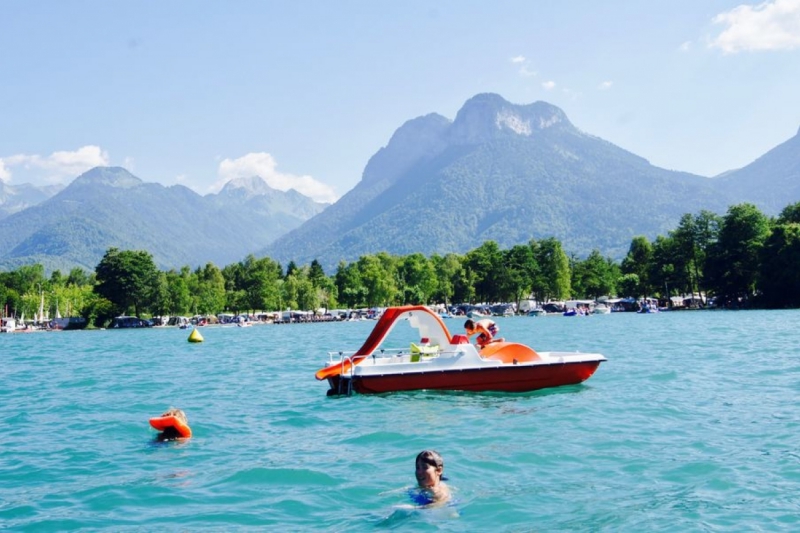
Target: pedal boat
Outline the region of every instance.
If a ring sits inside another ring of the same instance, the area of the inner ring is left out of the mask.
[[[441,318],[426,306],[404,306],[387,308],[360,349],[355,352],[329,352],[329,365],[316,372],[317,380],[327,380],[330,386],[328,395],[348,395],[354,392],[363,394],[418,390],[493,391],[517,393],[581,383],[590,377],[606,358],[602,354],[573,352],[537,352],[524,344],[502,341],[494,342],[480,348],[470,343],[467,335],[451,335]],[[395,326],[406,321],[417,334],[409,348],[391,349],[381,347],[383,342]]]

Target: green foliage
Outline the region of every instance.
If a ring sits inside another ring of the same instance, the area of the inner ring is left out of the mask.
[[[500,300],[501,287],[503,282],[502,275],[504,271],[503,254],[498,245],[495,241],[486,241],[479,247],[467,253],[465,257],[464,266],[471,273],[476,299],[482,302],[491,302]]]
[[[339,264],[335,277],[335,281],[340,302],[351,309],[363,303],[367,290],[362,282],[358,266],[354,263],[347,264],[343,260]]]
[[[706,266],[708,274],[708,287],[722,304],[734,306],[747,306],[755,293],[755,286],[760,264],[761,250],[770,232],[770,224],[768,219],[755,205],[746,203],[732,206],[723,218],[717,242],[711,247]]]
[[[427,304],[438,287],[438,282],[435,268],[433,262],[420,253],[414,253],[405,257],[400,264],[398,269],[399,287],[402,287],[402,303],[422,303]]]
[[[452,302],[455,294],[455,287],[459,277],[463,271],[461,259],[457,254],[448,254],[443,257],[435,254],[431,258],[436,278],[436,289],[433,295],[434,300],[447,304]]]
[[[560,242],[552,237],[537,242],[531,241],[534,256],[539,267],[539,274],[535,280],[533,287],[533,292],[540,301],[561,300],[568,298],[571,292],[571,276],[569,260]]]
[[[777,224],[781,224],[800,223],[800,202],[797,202],[786,207],[782,210],[777,220]]]
[[[617,281],[619,277],[619,269],[610,258],[603,258],[598,250],[594,250],[584,261],[574,261],[572,268],[572,287],[573,295],[579,297],[591,296],[596,299],[601,296],[614,294]]]
[[[502,249],[496,241],[487,241],[463,256],[453,254],[426,256],[418,252],[398,257],[385,252],[363,255],[354,263],[340,262],[334,276],[326,276],[318,260],[307,267],[289,263],[286,277],[275,260],[250,256],[221,270],[210,262],[192,272],[188,266],[159,273],[148,252],[109,249],[92,275],[75,268],[66,277],[58,270],[45,279],[43,265],[26,266],[10,272],[0,272],[0,299],[8,312],[33,316],[44,298],[46,312],[85,316],[98,326],[121,312],[172,314],[235,312],[283,309],[313,310],[343,305],[351,308],[441,302],[512,301],[531,296],[542,301],[610,295],[662,296],[690,293],[707,286],[721,305],[740,306],[758,304],[770,307],[794,307],[800,305],[800,224],[793,221],[800,207],[792,204],[773,223],[751,203],[732,206],[724,218],[708,212],[684,216],[676,229],[650,243],[645,236],[633,237],[625,260],[618,264],[595,249],[584,259],[567,257],[559,240],[552,237]]]
[[[396,260],[384,252],[374,255],[365,255],[358,259],[357,266],[361,285],[365,290],[363,303],[368,307],[390,305],[398,295],[398,288],[396,282]]]
[[[115,313],[124,314],[132,311],[137,316],[151,309],[155,303],[155,298],[157,294],[159,275],[151,254],[145,251],[121,251],[116,248],[110,248],[96,267],[97,284],[94,289],[97,294],[111,302]]]
[[[518,303],[532,292],[534,281],[539,271],[539,267],[534,256],[532,248],[528,245],[515,245],[510,249],[503,252],[500,300],[508,302],[512,301]]]
[[[761,292],[763,304],[768,307],[800,307],[800,241],[800,222],[778,223],[773,229],[771,234],[766,240],[760,254],[761,267],[758,277],[758,288]],[[782,214],[779,220],[787,220],[791,217],[786,217]]]
[[[635,289],[636,292],[630,295],[644,297],[649,295],[651,290],[651,286],[649,273],[651,266],[653,251],[652,245],[645,236],[635,236],[632,241],[628,253],[622,262],[620,271],[624,274],[635,274],[639,280],[639,284]]]

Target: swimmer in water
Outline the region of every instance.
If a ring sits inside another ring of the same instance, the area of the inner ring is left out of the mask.
[[[451,496],[449,488],[443,481],[443,460],[440,454],[433,450],[426,450],[419,453],[416,459],[416,467],[415,474],[419,489],[412,494],[412,498],[415,504],[422,506],[432,506],[444,504],[449,501]]]

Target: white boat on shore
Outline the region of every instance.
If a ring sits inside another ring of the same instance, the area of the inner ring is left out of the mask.
[[[592,310],[592,314],[610,314],[611,312],[611,308],[605,304],[603,303],[597,303]]]

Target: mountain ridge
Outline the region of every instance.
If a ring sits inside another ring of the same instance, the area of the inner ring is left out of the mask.
[[[342,260],[351,262],[363,254],[383,250],[393,253],[462,253],[490,239],[504,246],[552,236],[562,241],[568,250],[587,254],[593,247],[615,257],[623,256],[633,236],[644,233],[652,237],[671,229],[683,213],[707,208],[719,211],[726,209],[725,195],[713,190],[710,178],[654,167],[644,158],[575,127],[560,109],[543,101],[524,105],[511,104],[498,95],[480,94],[467,101],[452,122],[432,113],[406,122],[368,162],[361,181],[328,210],[280,238],[260,252],[278,260],[305,263],[316,258],[329,269]],[[402,153],[402,165],[387,167],[393,153]]]
[[[40,262],[48,269],[75,266],[91,269],[109,246],[150,250],[162,268],[202,264],[209,261],[222,265],[241,260],[246,254],[268,255],[282,263],[306,264],[317,258],[329,273],[341,261],[356,261],[360,255],[385,251],[393,254],[466,252],[491,239],[504,247],[549,237],[558,238],[568,252],[585,256],[593,249],[617,259],[624,256],[633,236],[644,235],[651,239],[674,228],[681,215],[706,209],[722,214],[730,205],[750,200],[769,215],[800,199],[800,132],[748,165],[710,178],[653,166],[643,157],[577,128],[560,108],[548,103],[512,104],[496,94],[483,93],[468,99],[452,120],[433,112],[405,121],[366,163],[359,183],[332,205],[318,204],[294,190],[277,191],[256,175],[229,181],[218,193],[201,196],[185,186],[144,182],[121,167],[98,167],[83,174],[51,198],[0,219],[0,268]]]
[[[162,268],[196,267],[207,262],[226,264],[238,261],[327,207],[293,191],[285,193],[257,183],[253,177],[249,182],[264,193],[239,197],[220,193],[201,196],[183,185],[166,186],[143,181],[122,167],[96,167],[80,175],[59,193],[38,204],[0,220],[0,266],[7,268],[38,262],[48,269],[68,270],[77,266],[92,271],[109,247],[144,249],[152,253],[157,264]]]

